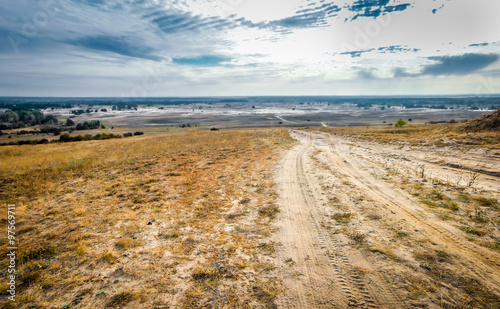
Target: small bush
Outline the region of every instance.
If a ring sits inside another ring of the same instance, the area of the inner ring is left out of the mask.
[[[496,199],[483,197],[481,196],[476,196],[472,198],[482,206],[486,206],[490,207],[499,205],[498,204],[498,202]]]
[[[367,236],[363,233],[356,231],[351,231],[347,233],[347,237],[348,235],[356,244],[360,244],[363,243],[366,237]]]
[[[403,120],[401,119],[403,118],[399,118],[399,119],[395,125],[396,128],[400,128],[407,124],[407,122]]]
[[[277,213],[279,212],[279,208],[277,205],[271,204],[270,205],[264,206],[259,209],[259,213],[262,215],[265,215],[271,218],[274,218]]]
[[[106,307],[122,307],[124,306],[135,298],[133,294],[128,292],[122,292],[113,296],[112,296],[106,304]]]
[[[483,229],[474,227],[467,226],[463,226],[459,228],[469,234],[473,234],[478,236],[482,236],[486,234],[486,233]]]
[[[351,219],[353,216],[353,214],[351,213],[344,213],[338,212],[333,215],[332,214],[332,219],[336,220],[337,222],[344,223],[348,223]]]

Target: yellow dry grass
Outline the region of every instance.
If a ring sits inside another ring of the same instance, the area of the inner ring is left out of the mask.
[[[388,127],[360,127],[338,128],[321,128],[318,130],[331,133],[344,134],[367,140],[374,140],[380,142],[401,142],[408,143],[412,145],[428,145],[443,146],[448,143],[452,143],[472,147],[486,147],[500,147],[500,136],[497,132],[491,131],[487,131],[475,133],[468,133],[463,130],[465,124],[437,124],[415,125],[410,124],[402,128]]]
[[[19,245],[18,254],[17,302],[3,305],[19,308],[35,305],[39,308],[79,307],[84,308],[165,308],[176,304],[184,308],[207,307],[244,308],[255,306],[271,306],[274,297],[263,297],[247,291],[261,291],[280,284],[265,279],[268,269],[259,250],[267,243],[272,215],[262,214],[262,209],[274,209],[275,195],[271,170],[282,150],[293,143],[285,130],[237,130],[213,132],[192,130],[187,132],[154,136],[144,136],[125,139],[42,145],[8,146],[0,148],[1,204],[13,203],[17,205],[16,237]],[[5,269],[7,244],[3,241],[0,250],[0,269]],[[0,230],[7,231],[6,216],[2,215]],[[0,292],[5,295],[5,287]]]

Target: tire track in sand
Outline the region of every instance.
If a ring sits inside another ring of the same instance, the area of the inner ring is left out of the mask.
[[[279,261],[286,263],[278,269],[285,285],[285,293],[277,300],[280,308],[348,308],[352,307],[363,308],[406,308],[405,304],[396,297],[391,291],[391,286],[373,270],[371,265],[364,258],[361,252],[349,246],[347,239],[343,235],[331,234],[320,224],[320,219],[326,215],[322,209],[321,187],[316,179],[312,176],[313,166],[307,160],[317,141],[311,136],[307,136],[307,140],[290,151],[283,160],[281,169],[277,179],[280,186],[281,203],[280,208],[278,241],[283,244],[277,253]],[[367,271],[362,272],[358,270],[359,265]]]
[[[349,155],[348,147],[342,143],[341,139],[337,137],[331,137],[328,142],[328,149],[327,156],[330,163],[334,168],[349,176],[352,182],[361,189],[374,200],[378,204],[389,210],[397,216],[404,219],[415,227],[426,231],[429,237],[436,243],[440,244],[442,247],[447,248],[467,262],[465,265],[470,272],[481,278],[484,285],[489,287],[491,291],[500,294],[500,256],[496,253],[468,242],[448,229],[440,225],[443,223],[436,222],[417,213],[421,206],[403,191],[393,187],[385,182],[378,180],[363,167],[361,163]]]

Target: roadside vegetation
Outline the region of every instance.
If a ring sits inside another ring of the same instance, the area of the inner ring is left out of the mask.
[[[341,151],[355,162],[362,162],[363,169],[395,190],[402,190],[411,201],[422,206],[414,213],[424,221],[443,227],[443,233],[468,250],[479,251],[493,267],[497,267],[500,248],[500,193],[496,190],[486,190],[482,186],[480,181],[499,177],[498,170],[493,167],[499,155],[500,137],[498,133],[498,117],[500,110],[464,124],[406,125],[401,128],[381,128],[373,127],[308,129],[308,131],[320,131],[339,136],[347,146]],[[328,172],[328,181],[319,176],[333,215],[321,223],[336,233],[343,233],[368,255],[374,256],[374,261],[385,261],[386,274],[394,284],[407,292],[408,301],[423,304],[430,298],[442,308],[497,308],[500,303],[497,292],[473,272],[465,272],[459,265],[470,263],[445,246],[441,246],[422,234],[422,229],[413,229],[393,211],[388,212],[374,202],[375,198],[353,185],[348,176],[342,174],[333,167],[322,152],[318,151],[311,155],[318,169]],[[486,160],[456,163],[446,161],[454,152],[473,155]],[[412,159],[423,157],[414,155],[418,151],[432,156],[426,164],[416,164]],[[431,169],[430,165],[445,167],[445,174]]]
[[[319,130],[324,132],[342,134],[365,140],[374,141],[385,143],[400,143],[415,146],[448,146],[483,147],[496,148],[500,147],[500,110],[497,111],[466,123],[454,123],[415,125],[409,124],[400,118],[394,127],[365,127],[331,128],[320,128]]]

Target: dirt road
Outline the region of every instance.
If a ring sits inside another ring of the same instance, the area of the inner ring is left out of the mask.
[[[408,181],[408,171],[401,171],[391,179],[384,176],[385,170],[374,157],[373,145],[355,144],[341,137],[320,133],[293,131],[291,135],[301,143],[286,154],[280,167],[277,178],[281,202],[276,239],[281,245],[277,251],[278,273],[284,283],[285,291],[278,299],[278,308],[457,308],[477,307],[492,308],[500,304],[500,254],[467,239],[467,234],[458,229],[454,223],[443,220],[413,195],[401,188],[395,179]],[[496,176],[491,176],[486,185],[498,180]]]

